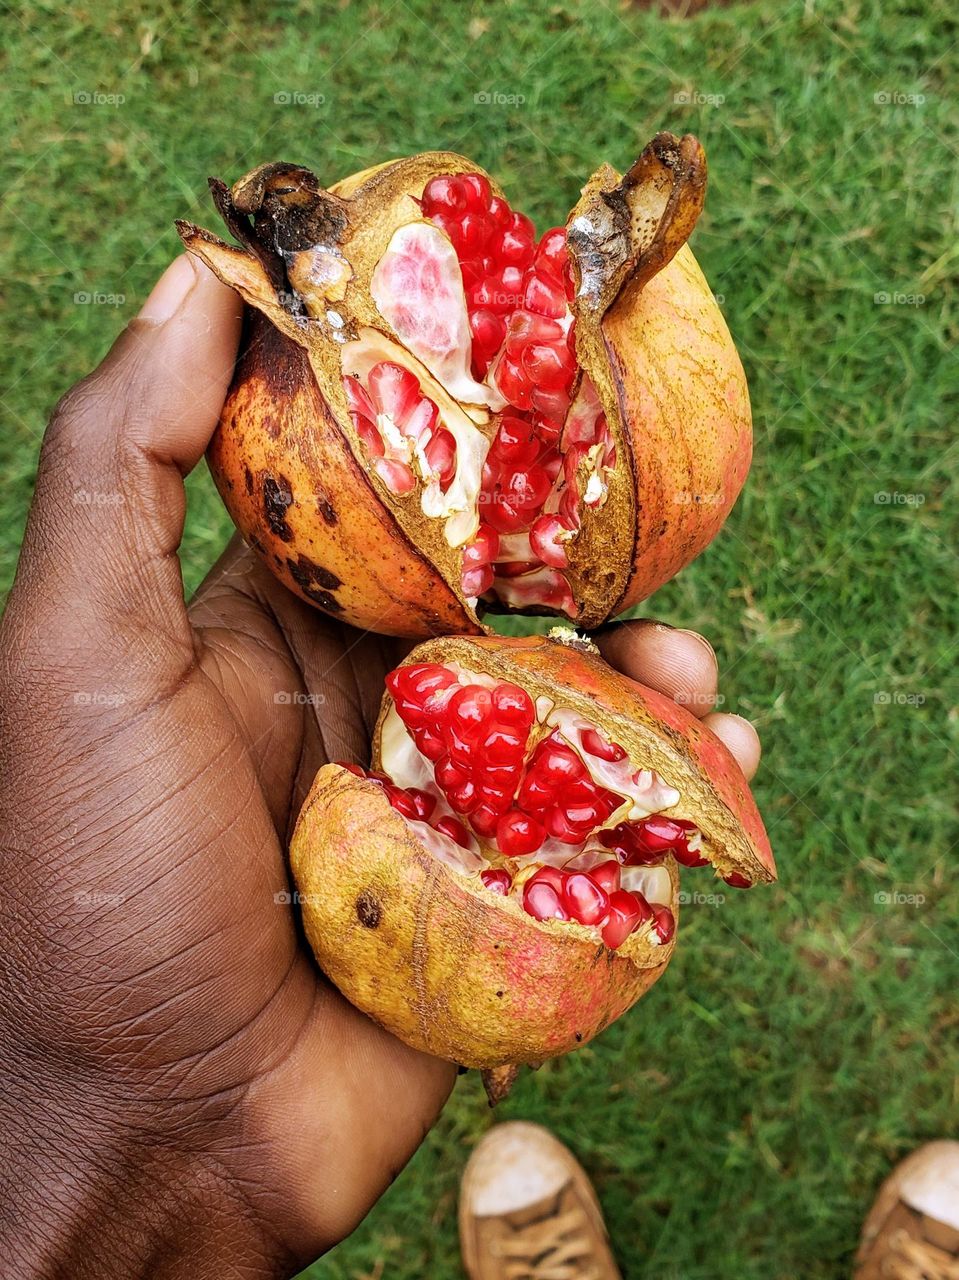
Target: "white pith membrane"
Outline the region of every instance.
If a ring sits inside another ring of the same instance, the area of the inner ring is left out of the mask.
[[[455,811],[434,779],[433,764],[420,752],[391,699],[380,728],[379,767],[398,788],[415,788],[435,797],[436,807],[429,823],[400,815],[431,855],[455,872],[472,879],[475,891],[484,892],[480,873],[488,869],[507,868],[513,880],[510,896],[520,902],[525,884],[541,867],[556,867],[568,871],[588,871],[617,859],[617,855],[598,841],[600,832],[674,808],[681,800],[680,792],[662,781],[654,770],[636,770],[628,758],[610,762],[588,752],[581,743],[584,730],[596,731],[595,723],[541,696],[534,704],[536,717],[526,748],[527,762],[540,742],[553,734],[577,753],[596,784],[621,796],[622,804],[577,847],[549,836],[534,854],[510,858],[470,829],[468,818]],[[643,896],[652,908],[671,907],[672,885],[668,865],[674,860],[665,852],[657,865],[620,866],[621,889]],[[445,669],[455,674],[458,686],[478,685],[491,690],[504,681],[445,662]],[[471,841],[467,849],[430,824],[444,817],[452,817],[466,829]],[[662,945],[651,920],[640,923],[634,932],[652,946]],[[562,922],[601,939],[602,923],[591,927],[573,919]],[[694,831],[687,842],[691,851],[701,848],[701,832]]]
[[[376,307],[408,348],[456,400],[501,410],[507,402],[496,389],[473,378],[470,371],[471,338],[461,273],[457,253],[447,236],[429,223],[419,221],[398,227],[372,275],[370,289]]]
[[[345,376],[356,380],[365,390],[368,386],[370,369],[384,361],[407,368],[418,380],[422,396],[437,406],[439,424],[453,435],[456,445],[456,466],[453,480],[443,492],[438,474],[431,467],[424,453],[430,437],[417,440],[403,434],[391,417],[382,413],[377,415],[376,423],[384,444],[386,456],[409,466],[419,478],[418,492],[421,510],[426,517],[445,521],[444,534],[451,547],[461,547],[474,536],[478,527],[478,499],[483,466],[489,447],[489,441],[455,400],[430,383],[422,368],[417,370],[406,352],[377,331],[364,328],[358,338],[343,347],[343,371]]]
[[[541,469],[536,460],[526,470],[547,472],[549,488],[543,502],[526,508],[535,515],[537,547],[530,543],[531,528],[494,532],[492,555],[489,559],[491,505],[503,501],[500,489],[482,496],[484,472],[502,477],[521,465],[501,460],[497,450],[498,433],[505,419],[536,417],[513,406],[497,385],[512,331],[512,327],[480,380],[472,367],[473,343],[465,285],[457,250],[445,232],[425,218],[398,226],[371,276],[370,291],[376,307],[397,335],[398,344],[367,327],[343,347],[343,372],[369,394],[369,372],[382,360],[401,366],[417,378],[421,395],[437,407],[439,426],[449,431],[457,443],[453,481],[444,487],[425,454],[430,433],[415,439],[387,414],[373,412],[384,456],[370,459],[372,468],[400,502],[417,502],[424,517],[443,522],[447,544],[465,550],[460,586],[470,608],[484,604],[520,610],[546,608],[575,619],[579,611],[564,572],[580,528],[582,507],[600,509],[607,500],[609,472],[617,465],[616,449],[592,381],[579,370],[568,392],[542,390],[541,397],[563,424]],[[555,325],[568,336],[574,317],[567,301],[563,316],[533,317],[538,323]],[[519,310],[508,319],[510,327],[521,323]]]

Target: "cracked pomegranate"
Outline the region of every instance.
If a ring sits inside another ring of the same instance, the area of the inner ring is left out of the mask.
[[[706,867],[735,884],[774,879],[773,857],[745,780],[725,747],[681,707],[613,672],[571,631],[559,639],[450,638],[426,643],[388,677],[370,766],[328,764],[318,774],[292,840],[291,857],[309,939],[325,972],[354,1003],[415,1047],[487,1071],[559,1054],[591,1038],[651,986],[670,958],[676,932],[679,868]]]
[[[590,180],[566,223],[538,236],[532,224],[472,162],[450,153],[429,153],[377,167],[324,191],[311,171],[291,164],[263,165],[232,188],[212,183],[218,207],[242,250],[188,224],[179,224],[183,241],[248,302],[243,352],[208,458],[219,488],[241,532],[275,572],[305,599],[362,627],[407,635],[478,632],[484,610],[554,613],[591,628],[647,596],[702,550],[720,528],[746,476],[751,448],[749,405],[742,369],[718,307],[685,242],[704,203],[705,159],[696,139],[660,134],[622,178],[605,165]]]

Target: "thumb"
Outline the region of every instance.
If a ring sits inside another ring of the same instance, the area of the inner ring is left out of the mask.
[[[100,366],[61,400],[47,429],[11,607],[49,615],[83,637],[83,646],[107,656],[136,633],[156,660],[180,660],[192,649],[177,551],[182,537],[186,503],[183,478],[201,458],[217,422],[233,370],[242,310],[240,299],[195,258],[185,254],[174,261],[157,283],[140,313],[119,338]]]

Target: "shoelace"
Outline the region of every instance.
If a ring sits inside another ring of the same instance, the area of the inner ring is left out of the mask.
[[[959,1280],[959,1259],[930,1243],[910,1235],[907,1231],[900,1229],[891,1236],[888,1274],[890,1280]]]
[[[580,1207],[572,1207],[564,1212],[542,1219],[522,1228],[514,1238],[501,1242],[501,1255],[506,1265],[504,1280],[599,1280],[600,1274],[595,1260],[591,1258],[592,1247],[588,1221]]]

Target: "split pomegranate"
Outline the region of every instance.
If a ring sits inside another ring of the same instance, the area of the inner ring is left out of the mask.
[[[355,1004],[412,1045],[487,1072],[541,1060],[585,1042],[637,1000],[660,975],[673,952],[680,868],[712,865],[716,875],[750,884],[775,878],[766,834],[742,774],[725,747],[683,708],[608,669],[589,643],[566,631],[560,639],[447,638],[422,645],[388,677],[370,767],[329,764],[318,773],[290,846],[292,867],[301,894],[306,932],[325,972]],[[504,1086],[502,1072],[489,1080],[493,1093]]]
[[[589,629],[647,596],[702,550],[719,530],[743,483],[751,452],[750,414],[743,372],[719,309],[685,242],[702,208],[705,186],[705,158],[695,138],[658,134],[623,178],[605,165],[591,178],[566,223],[540,234],[478,167],[451,153],[430,153],[383,165],[323,190],[310,170],[286,163],[261,166],[230,189],[212,182],[216,203],[242,250],[190,224],[179,224],[184,243],[249,303],[240,361],[208,459],[237,527],[275,573],[304,598],[360,626],[407,636],[479,631],[485,610],[557,613]]]

